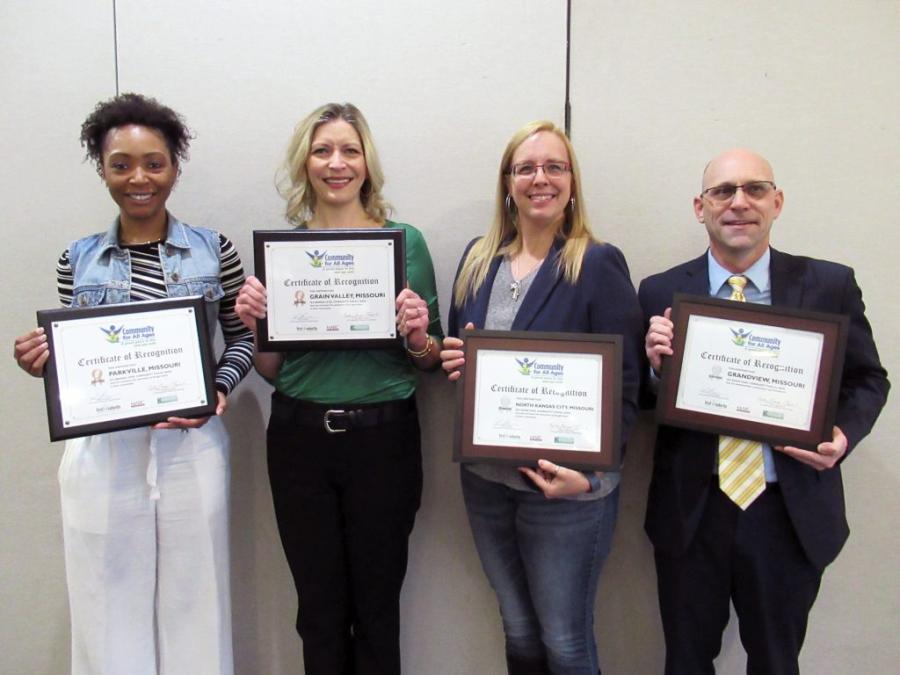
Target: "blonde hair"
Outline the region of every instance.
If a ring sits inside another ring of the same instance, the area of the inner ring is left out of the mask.
[[[516,225],[517,214],[509,190],[512,157],[520,145],[527,139],[540,132],[550,132],[557,136],[566,147],[571,167],[571,196],[575,204],[566,207],[564,221],[558,233],[565,241],[557,261],[567,283],[575,283],[579,277],[583,258],[589,244],[597,241],[591,230],[580,189],[581,181],[579,165],[570,141],[563,131],[550,121],[535,121],[524,126],[512,136],[502,156],[498,174],[493,222],[487,234],[472,245],[461,267],[454,290],[454,303],[459,309],[468,297],[474,297],[486,279],[492,260],[497,256],[518,253],[522,248],[521,235]],[[511,204],[507,208],[507,198]]]
[[[307,175],[306,164],[315,132],[322,125],[342,119],[355,129],[360,138],[366,163],[367,177],[360,190],[360,200],[367,215],[375,221],[384,222],[390,213],[391,207],[384,199],[381,193],[384,182],[383,172],[367,122],[357,107],[349,103],[329,103],[319,107],[298,123],[289,144],[282,170],[283,174],[278,184],[278,191],[286,201],[286,220],[295,225],[300,225],[312,218],[316,207],[316,195]]]

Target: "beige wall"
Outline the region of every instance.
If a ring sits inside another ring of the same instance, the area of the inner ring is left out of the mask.
[[[898,371],[888,338],[898,329],[891,253],[898,249],[898,47],[900,6],[895,2],[743,3],[629,3],[576,0],[573,39],[573,132],[595,229],[625,250],[635,280],[702,252],[705,236],[689,209],[705,160],[726,147],[746,144],[770,156],[787,203],[773,234],[775,246],[854,265],[887,369]],[[233,238],[251,269],[250,231],[282,226],[273,177],[294,122],[325,100],[352,100],[362,107],[372,125],[388,177],[386,190],[398,217],[423,229],[435,259],[444,317],[454,268],[465,243],[487,227],[496,163],[509,134],[528,119],[562,119],[565,3],[463,1],[425,11],[421,2],[346,0],[323,5],[276,0],[264,3],[157,0],[153,3],[118,2],[119,88],[155,95],[184,114],[198,135],[170,208],[187,222],[216,228]],[[56,305],[53,272],[56,257],[74,237],[104,228],[116,212],[89,164],[80,164],[78,126],[95,101],[114,93],[113,24],[109,0],[10,2],[0,4],[0,203],[4,204],[2,268],[15,287],[1,337],[6,344],[33,324],[35,310]],[[64,673],[68,663],[68,621],[55,471],[63,447],[48,443],[41,385],[21,373],[7,356],[2,368],[0,438],[0,673]],[[421,387],[426,482],[403,599],[406,672],[427,674],[502,673],[502,638],[496,606],[471,544],[451,455],[453,388],[434,374]],[[840,558],[826,573],[803,655],[804,670],[816,673],[884,673],[896,669],[900,549],[892,527],[900,514],[900,470],[887,453],[897,432],[896,406],[889,406],[878,427],[844,466],[852,536]],[[253,374],[235,395],[226,420],[233,438],[233,574],[236,666],[241,675],[297,673],[301,647],[292,626],[296,602],[275,527],[265,469],[263,429],[268,410],[268,387]],[[641,528],[654,429],[645,418],[630,446],[614,550],[601,579],[597,629],[606,673],[658,673],[663,656],[651,550]],[[734,624],[725,635],[720,672],[739,672],[744,661]]]

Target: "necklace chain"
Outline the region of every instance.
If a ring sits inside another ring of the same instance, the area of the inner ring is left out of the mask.
[[[521,286],[524,279],[528,276],[543,263],[544,258],[539,259],[526,273],[517,279],[517,265],[520,255],[515,258],[510,260],[510,269],[512,280],[510,284],[510,290],[513,301],[517,301],[519,299],[521,292]]]
[[[153,243],[157,243],[162,241],[162,238],[157,238],[144,241],[129,241],[122,239],[120,240],[120,244],[126,246],[138,246],[147,245]]]

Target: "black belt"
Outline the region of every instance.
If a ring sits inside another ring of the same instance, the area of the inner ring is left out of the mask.
[[[289,406],[291,416],[298,426],[322,428],[329,433],[340,433],[356,429],[369,428],[405,418],[416,409],[414,396],[405,399],[369,404],[319,404],[293,398],[276,391],[273,395],[273,403],[285,407]]]

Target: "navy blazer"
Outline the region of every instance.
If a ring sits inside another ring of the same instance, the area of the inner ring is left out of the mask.
[[[786,254],[771,248],[770,275],[772,305],[848,315],[850,320],[847,346],[835,423],[848,438],[848,454],[869,433],[886,401],[889,385],[886,372],[880,362],[870,326],[865,316],[862,295],[851,268],[831,262]],[[655,547],[664,553],[676,555],[687,549],[696,531],[711,486],[717,448],[716,435],[661,425],[657,433],[645,528]],[[849,534],[846,518],[840,465],[821,472],[776,450],[773,454],[779,482],[789,516],[806,555],[816,568],[821,570],[837,556]],[[660,315],[671,305],[674,293],[681,292],[705,296],[709,294],[708,260],[705,254],[698,258],[646,279],[640,284],[639,297],[647,326],[651,316]]]
[[[518,330],[618,334],[623,336],[622,405],[622,443],[624,447],[636,418],[640,379],[647,368],[643,348],[643,327],[640,309],[624,256],[619,249],[610,244],[591,244],[585,252],[580,275],[575,284],[566,282],[557,264],[563,243],[558,237],[533,280],[514,319],[511,329]],[[452,302],[449,314],[449,335],[458,337],[461,329],[470,321],[478,328],[484,327],[491,290],[502,259],[498,255],[491,263],[486,279],[474,297],[469,297],[459,309]],[[473,244],[475,239],[467,247],[460,263],[460,268]]]

